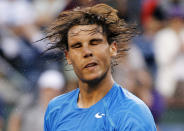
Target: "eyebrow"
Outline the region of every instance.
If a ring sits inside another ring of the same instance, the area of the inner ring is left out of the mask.
[[[100,42],[104,40],[100,38],[95,38],[91,40],[90,41],[90,42],[94,42],[95,41]]]

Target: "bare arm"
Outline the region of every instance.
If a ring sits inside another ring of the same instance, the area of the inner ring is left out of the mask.
[[[21,123],[21,116],[15,113],[12,113],[10,116],[8,123],[8,131],[20,131]]]

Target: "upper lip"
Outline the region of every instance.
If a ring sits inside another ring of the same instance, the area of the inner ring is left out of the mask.
[[[85,68],[87,68],[91,66],[97,65],[97,62],[91,62],[87,63],[84,67]]]

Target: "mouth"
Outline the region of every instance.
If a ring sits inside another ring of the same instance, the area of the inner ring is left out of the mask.
[[[96,62],[90,62],[92,63],[88,63],[87,66],[86,64],[84,68],[89,68],[94,67],[98,65]]]

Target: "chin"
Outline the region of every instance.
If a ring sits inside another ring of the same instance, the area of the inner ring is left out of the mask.
[[[107,75],[107,72],[104,73],[98,76],[95,76],[91,78],[85,79],[80,79],[85,83],[86,83],[90,85],[96,85],[100,83]]]
[[[83,82],[88,84],[89,85],[97,85],[103,80],[99,78],[94,78],[96,79],[84,79],[82,80]]]

